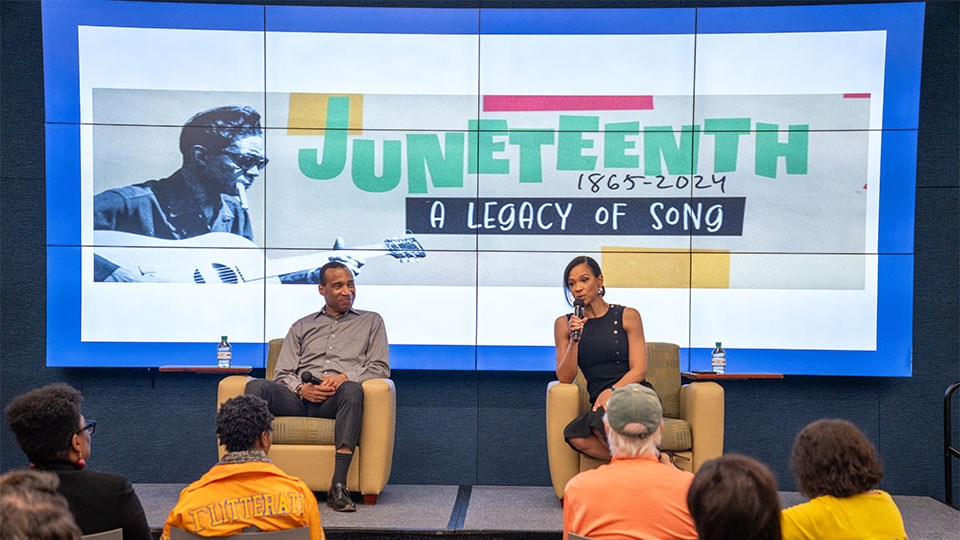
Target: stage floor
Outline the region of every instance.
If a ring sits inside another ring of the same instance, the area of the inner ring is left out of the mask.
[[[513,537],[559,538],[563,523],[562,508],[551,487],[504,486],[397,485],[389,484],[380,496],[376,505],[370,506],[359,504],[355,513],[335,513],[321,501],[319,506],[324,528],[333,536],[347,537],[336,532],[386,531],[409,532],[401,536],[409,538],[418,533],[434,537],[447,531],[461,537],[468,531],[477,531],[479,536],[493,538],[496,532],[507,532]],[[913,540],[956,540],[960,524],[960,511],[929,497],[893,496],[902,513],[908,535]],[[142,484],[134,485],[147,515],[148,525],[160,530],[186,484]],[[807,500],[797,492],[781,492],[782,507],[788,507]]]

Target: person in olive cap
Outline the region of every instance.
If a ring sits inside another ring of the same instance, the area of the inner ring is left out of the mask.
[[[663,426],[662,409],[659,397],[651,388],[636,383],[615,389],[607,404],[604,424],[612,458],[609,464],[580,473],[567,483],[564,495],[564,532],[598,539],[609,538],[630,538],[697,539],[697,533],[686,503],[687,494],[694,475],[678,469],[667,461],[661,462],[659,448]]]

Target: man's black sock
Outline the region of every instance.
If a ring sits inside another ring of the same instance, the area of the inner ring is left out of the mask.
[[[331,486],[339,482],[346,485],[347,474],[353,455],[352,453],[345,453],[337,452],[335,455],[335,468],[331,484]]]

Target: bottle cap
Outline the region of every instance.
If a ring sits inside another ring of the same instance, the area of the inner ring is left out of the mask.
[[[716,342],[716,347],[721,347],[721,342],[717,341],[719,342]]]
[[[223,336],[221,336],[222,341],[227,341],[227,336],[225,335]]]

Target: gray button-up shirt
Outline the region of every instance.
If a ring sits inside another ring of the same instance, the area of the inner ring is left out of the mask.
[[[327,314],[325,306],[321,311],[303,317],[292,325],[285,338],[275,369],[274,380],[294,390],[301,381],[301,372],[306,371],[319,378],[344,373],[350,381],[361,382],[368,379],[389,377],[390,372],[388,354],[388,344],[384,323],[380,315],[375,312],[351,309],[338,319]]]

